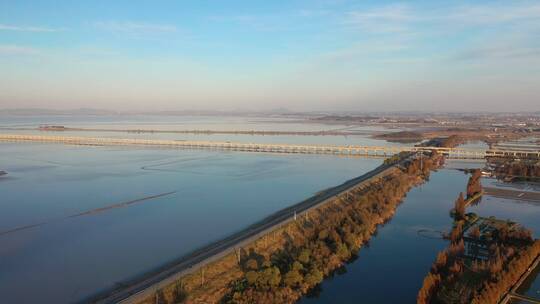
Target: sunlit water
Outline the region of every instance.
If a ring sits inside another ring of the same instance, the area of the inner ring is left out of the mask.
[[[369,136],[376,133],[398,131],[400,129],[385,129],[381,127],[337,124],[325,124],[314,121],[295,119],[248,117],[216,117],[194,116],[146,116],[110,117],[106,116],[102,117],[84,116],[77,119],[69,116],[7,117],[0,117],[0,133],[49,135],[124,138],[163,139],[174,140],[225,141],[249,143],[300,144],[360,145],[371,146],[409,146],[413,144],[389,143],[383,140],[374,139]],[[36,128],[40,125],[60,125],[76,128],[93,128],[122,130],[131,129],[160,130],[207,130],[230,131],[317,131],[346,130],[359,132],[363,135],[351,135],[343,136],[329,135],[323,136],[301,135],[264,135],[230,134],[186,134],[164,133],[143,133],[79,131],[48,132],[36,130],[12,130],[8,128]]]
[[[33,303],[37,301],[59,303],[73,302],[163,264],[196,248],[230,234],[274,212],[301,200],[321,190],[362,174],[380,164],[381,160],[309,155],[287,155],[179,150],[132,147],[92,147],[21,143],[1,143],[0,148],[0,170],[7,170],[10,175],[0,178],[0,232],[35,224],[40,226],[0,235],[0,292],[7,303]],[[464,191],[468,176],[454,169],[482,167],[481,163],[452,160],[445,169],[433,174],[429,182],[411,191],[392,220],[380,229],[369,245],[360,250],[358,259],[346,267],[348,273],[325,280],[317,297],[302,299],[302,303],[414,303],[417,292],[437,253],[447,246],[447,242],[433,236],[450,229],[449,212],[458,193]],[[279,143],[359,145],[398,145],[370,138],[368,133],[386,131],[375,127],[319,124],[280,119],[195,117],[171,118],[139,117],[81,118],[48,116],[44,118],[0,119],[0,126],[35,127],[41,124],[59,124],[73,127],[106,128],[129,128],[175,130],[203,129],[214,130],[249,130],[308,131],[343,129],[366,131],[366,136],[301,136],[295,135],[261,136],[242,135],[138,134],[119,132],[70,132],[54,133],[30,131],[24,133],[88,136]],[[484,197],[483,202],[469,209],[483,216],[495,216],[516,221],[533,230],[538,238],[540,230],[540,209],[538,205],[506,199]],[[73,218],[65,218],[78,213],[168,192],[174,194]],[[485,149],[485,143],[467,143],[464,148]],[[490,180],[483,180],[493,186],[507,187]],[[520,185],[521,189],[531,190],[529,185]],[[528,292],[533,292],[538,280]]]
[[[152,115],[102,115],[98,116],[86,115],[40,115],[36,116],[10,115],[0,115],[0,127],[37,127],[41,125],[62,125],[68,127],[114,129],[143,129],[166,130],[219,130],[236,131],[240,130],[277,131],[319,131],[340,130],[344,129],[358,131],[376,131],[383,132],[400,131],[400,129],[389,129],[377,126],[361,126],[356,124],[328,123],[307,118],[266,117],[254,116],[194,116],[184,115],[180,116]]]
[[[332,156],[196,151],[123,147],[95,147],[24,143],[0,143],[0,168],[10,173],[0,179],[0,233],[28,225],[44,223],[39,226],[0,235],[0,291],[3,303],[65,303],[79,300],[96,292],[156,267],[208,243],[226,236],[274,212],[308,197],[319,191],[365,173],[381,163],[381,159],[343,158]],[[173,191],[171,195],[132,204],[122,208],[110,209],[73,218],[66,217],[86,211]]]

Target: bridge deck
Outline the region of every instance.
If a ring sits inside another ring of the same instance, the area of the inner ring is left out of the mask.
[[[256,152],[287,153],[318,154],[332,154],[358,156],[389,156],[401,152],[438,151],[454,159],[484,159],[485,157],[496,156],[533,157],[540,158],[540,151],[476,150],[472,149],[431,147],[387,146],[370,146],[348,145],[344,146],[330,145],[306,145],[284,144],[247,143],[233,142],[193,141],[145,139],[109,138],[58,136],[28,135],[8,134],[0,134],[0,141],[33,142],[41,142],[71,144],[82,145],[126,145],[155,146],[194,149],[211,149]]]

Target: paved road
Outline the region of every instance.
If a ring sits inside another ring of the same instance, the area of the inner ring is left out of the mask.
[[[520,303],[525,303],[536,304],[540,304],[540,300],[530,297],[518,294],[511,294],[511,300],[520,300],[519,304]]]
[[[292,206],[281,210],[266,218],[226,238],[210,244],[158,269],[130,282],[126,282],[123,286],[86,300],[82,303],[135,303],[152,295],[155,291],[172,283],[181,277],[225,256],[238,248],[246,245],[278,227],[293,220],[294,214],[300,215],[310,209],[315,208],[329,201],[338,195],[355,187],[365,185],[375,178],[379,178],[389,173],[392,165],[382,165],[363,175],[348,181],[338,186],[323,191],[314,196]]]
[[[505,304],[510,303],[511,299],[516,299],[524,301],[527,303],[540,303],[540,299],[535,299],[531,297],[517,293],[517,290],[534,270],[540,265],[540,255],[539,255],[522,275],[518,281],[502,299],[499,304]]]

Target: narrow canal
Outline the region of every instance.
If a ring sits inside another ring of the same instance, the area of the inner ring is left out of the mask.
[[[320,287],[301,300],[301,304],[352,303],[416,303],[417,293],[437,254],[447,246],[447,242],[440,237],[440,232],[450,230],[452,223],[449,213],[459,192],[465,191],[468,175],[454,169],[466,167],[483,167],[482,163],[449,162],[446,168],[432,173],[429,181],[422,186],[412,189],[399,207],[392,220],[380,228],[369,244],[360,250],[357,259],[347,265],[332,277],[324,280]],[[540,204],[533,204],[507,199],[485,196],[478,205],[472,207],[467,211],[477,213],[482,216],[494,216],[515,221],[533,230],[535,237],[540,237]],[[537,291],[540,281],[537,277],[523,292],[531,296]],[[483,180],[483,184],[488,184],[493,187],[508,187],[491,180]]]
[[[467,177],[464,173],[454,170],[443,169],[437,172],[433,172],[428,182],[419,187],[412,189],[390,222],[380,228],[369,244],[361,249],[356,260],[346,266],[344,271],[338,273],[332,278],[325,280],[321,285],[321,289],[299,302],[304,304],[321,303],[415,303],[417,293],[437,253],[446,247],[447,243],[440,236],[440,231],[448,231],[451,226],[449,211],[452,207],[457,194],[465,188]]]

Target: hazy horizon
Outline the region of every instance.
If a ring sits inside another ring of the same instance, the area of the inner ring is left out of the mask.
[[[68,110],[87,108],[120,111],[183,111],[187,110],[262,111],[284,108],[294,111],[353,111],[360,112],[415,111],[459,112],[471,111],[494,112],[540,111],[540,3],[533,1],[415,1],[411,2],[326,0],[308,1],[237,1],[143,2],[135,5],[127,1],[70,2],[65,0],[54,4],[38,1],[0,2],[0,109],[34,108]]]
[[[382,116],[403,115],[409,115],[413,116],[429,114],[437,116],[438,115],[483,115],[487,114],[494,115],[526,115],[535,116],[540,115],[540,111],[496,111],[492,110],[472,111],[460,111],[412,110],[388,110],[384,111],[336,110],[293,110],[285,108],[263,109],[198,109],[194,108],[188,109],[154,110],[122,110],[99,108],[44,108],[28,107],[26,108],[0,108],[0,115],[6,114],[9,115],[99,115],[167,115],[175,116],[192,115],[206,115],[210,116],[233,115],[311,115],[363,116],[376,115]]]

